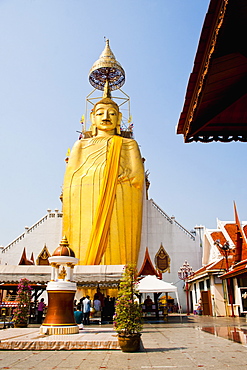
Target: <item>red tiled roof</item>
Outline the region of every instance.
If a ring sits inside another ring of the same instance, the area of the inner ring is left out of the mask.
[[[215,231],[211,233],[211,236],[214,241],[219,240],[221,245],[223,246],[226,242],[227,241],[225,237],[221,231]],[[237,225],[233,224],[226,224],[225,227],[227,232],[231,239],[232,239],[231,235],[233,235],[233,229]],[[224,250],[217,245],[216,245],[221,255],[225,257],[225,253]],[[234,250],[230,250],[228,253],[228,255],[234,255]],[[232,227],[233,225],[233,228]],[[236,240],[236,237],[235,238]]]
[[[247,244],[245,238],[245,233],[243,232],[241,232],[243,238],[242,251],[242,260],[243,260],[247,259]]]
[[[247,226],[246,224],[243,228],[244,233],[247,238]]]
[[[193,70],[190,76],[187,88],[184,105],[178,124],[177,133],[184,135],[185,142],[198,141],[206,142],[217,141],[226,142],[234,140],[247,142],[247,115],[246,111],[247,97],[247,71],[246,44],[244,36],[247,31],[247,4],[246,0],[211,0],[209,6],[203,26],[194,62]]]
[[[219,240],[221,245],[224,245],[226,241],[226,240],[222,232],[220,231],[216,231],[211,233],[211,236],[214,241]],[[224,251],[216,245],[221,255],[224,256]]]
[[[205,271],[207,266],[204,266],[202,267],[196,271],[194,272],[194,276],[197,275],[198,275]]]
[[[216,231],[211,233],[211,237],[212,237],[214,241],[219,240],[221,245],[225,244],[226,240],[222,232],[220,231]]]
[[[222,279],[224,279],[240,275],[247,272],[247,262],[246,259],[244,265],[242,260],[240,264],[238,265],[240,266],[234,266],[233,269],[221,276]]]
[[[217,269],[221,270],[223,270],[221,269],[226,270],[226,265],[227,267],[226,260],[227,259],[223,258],[222,259],[217,261],[207,268],[207,271],[213,270],[217,270]],[[229,265],[230,267],[231,263],[228,259],[228,267]]]
[[[32,265],[36,264],[34,263],[34,259],[31,257],[30,261],[26,256],[26,251],[24,246],[23,252],[21,258],[19,262],[19,265]]]
[[[212,272],[216,270],[222,271],[222,270],[226,271],[227,270],[227,266],[226,259],[223,257],[220,258],[220,259],[212,263],[210,263],[204,266],[196,271],[195,272],[192,278],[194,279],[197,275],[198,277],[204,273],[208,273]],[[233,259],[228,260],[228,267],[230,267],[232,265],[233,261]]]
[[[225,227],[226,230],[234,244],[236,244],[236,237],[237,227],[235,223],[228,223],[230,224],[226,224]]]
[[[212,265],[212,263],[209,263],[209,264],[202,267],[196,271],[195,270],[193,277],[191,278],[193,278],[198,275],[198,276],[201,275],[203,274],[201,273],[207,272],[209,271],[211,266],[215,264],[215,261]]]
[[[145,275],[154,275],[158,277],[160,277],[160,275],[156,270],[153,265],[148,251],[148,248],[146,248],[143,264],[142,265],[139,272],[138,271],[138,276]]]

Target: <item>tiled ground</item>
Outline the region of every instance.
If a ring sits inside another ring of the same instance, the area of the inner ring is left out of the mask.
[[[140,352],[136,353],[123,353],[119,350],[73,350],[69,351],[61,350],[52,350],[48,351],[44,350],[15,351],[5,350],[0,351],[0,369],[13,369],[18,370],[39,369],[44,370],[59,369],[63,370],[76,369],[94,370],[99,369],[121,370],[124,369],[194,369],[198,368],[223,370],[227,368],[232,369],[243,369],[247,368],[247,346],[217,336],[201,330],[202,327],[224,327],[247,328],[247,324],[244,319],[200,317],[186,316],[181,319],[170,317],[168,323],[145,323],[142,335],[142,347]],[[85,334],[89,339],[93,334],[94,337],[101,336],[114,335],[111,326],[96,326],[85,329]],[[0,331],[0,341],[2,336],[2,331]],[[99,333],[95,335],[94,331]]]

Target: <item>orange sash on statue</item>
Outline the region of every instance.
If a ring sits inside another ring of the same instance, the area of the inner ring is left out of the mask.
[[[112,214],[115,198],[119,172],[120,156],[122,145],[122,137],[114,135],[111,141],[106,163],[105,169],[97,205],[89,241],[84,261],[85,265],[95,265],[100,264],[102,258],[106,250],[109,230]]]

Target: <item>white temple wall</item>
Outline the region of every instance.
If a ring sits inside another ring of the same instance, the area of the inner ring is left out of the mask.
[[[57,248],[61,240],[62,236],[62,213],[56,209],[54,212],[48,210],[46,215],[43,217],[32,226],[30,228],[26,227],[24,233],[22,234],[13,241],[6,246],[1,252],[0,259],[2,264],[14,265],[18,265],[25,247],[27,259],[30,259],[33,252],[35,264],[38,256],[41,252],[44,246],[46,246],[50,254]]]
[[[141,246],[138,263],[138,269],[140,269],[144,259],[146,247],[148,247],[149,254],[154,267],[155,265],[155,256],[160,247],[161,243],[171,259],[170,268],[170,273],[166,272],[162,274],[162,279],[177,286],[178,290],[179,299],[184,311],[186,311],[186,295],[184,289],[184,282],[178,278],[178,271],[186,259],[194,271],[201,267],[202,253],[202,249],[199,242],[199,237],[192,234],[186,230],[172,217],[167,216],[152,200],[145,200],[144,204],[143,223],[143,228]]]

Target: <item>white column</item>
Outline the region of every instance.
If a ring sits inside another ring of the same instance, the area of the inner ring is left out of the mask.
[[[55,273],[55,281],[59,280],[58,279],[59,269],[60,265],[58,264],[56,264]]]

